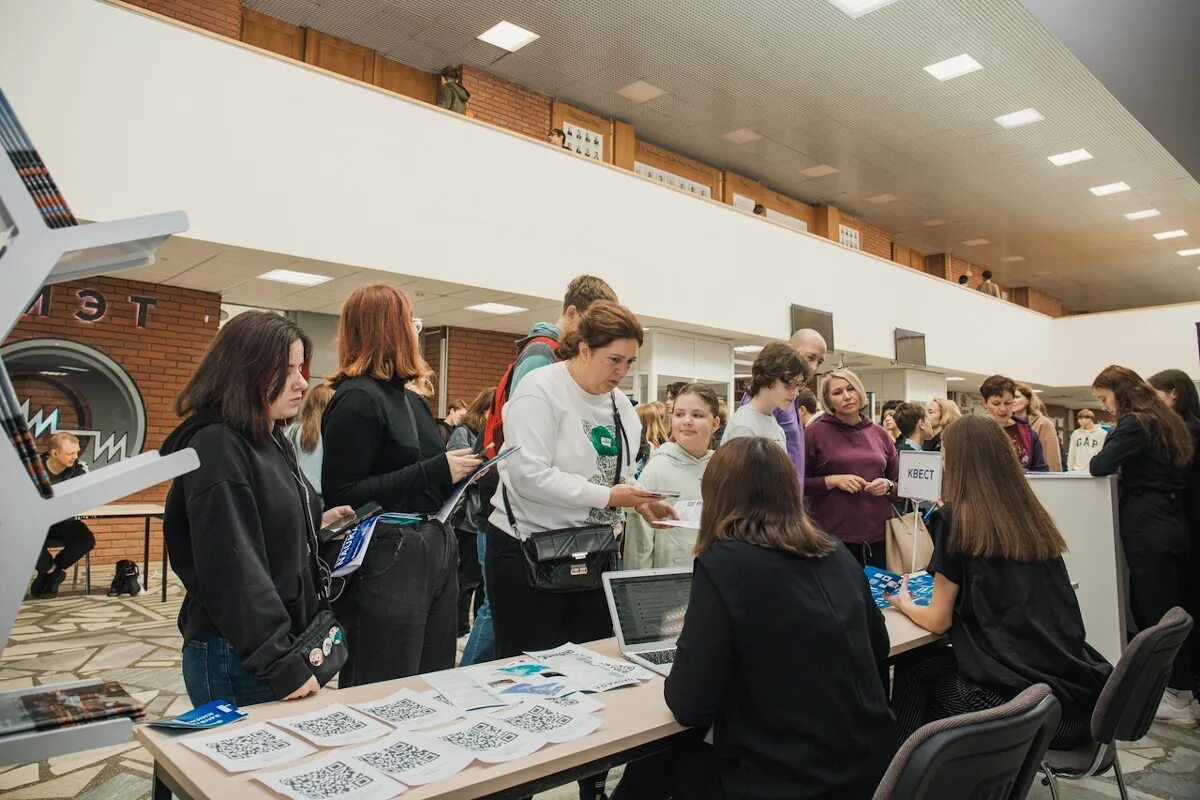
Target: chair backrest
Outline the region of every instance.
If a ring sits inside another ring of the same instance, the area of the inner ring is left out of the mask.
[[[1091,719],[1092,736],[1098,743],[1109,744],[1115,741],[1138,741],[1149,731],[1179,649],[1186,639],[1193,625],[1193,619],[1178,606],[1169,610],[1157,624],[1140,632],[1127,646],[1101,692]]]
[[[1059,720],[1060,705],[1046,684],[1034,684],[1006,704],[990,709],[937,720],[918,729],[897,752],[874,795],[874,800],[918,800],[924,798],[954,798],[958,800],[1020,800],[1026,797],[1035,774]]]

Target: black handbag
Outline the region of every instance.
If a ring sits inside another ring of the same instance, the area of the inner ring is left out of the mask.
[[[572,528],[531,532],[528,538],[520,542],[527,581],[533,589],[548,592],[575,592],[593,590],[600,587],[602,573],[615,569],[618,544],[612,525],[599,524]],[[617,444],[617,460],[613,486],[621,481],[622,460],[628,451],[625,431],[621,422],[614,395],[611,395]],[[506,490],[502,484],[502,493],[506,514],[513,532],[517,534],[517,525]]]

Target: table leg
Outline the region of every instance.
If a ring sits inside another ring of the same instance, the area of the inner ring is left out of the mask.
[[[167,598],[167,581],[168,559],[167,548],[165,538],[165,528],[162,532],[162,560],[161,583],[161,589],[160,602],[165,602]],[[161,519],[160,521],[160,528],[163,527]]]
[[[150,516],[145,517],[144,538],[143,567],[143,589],[148,591],[148,581],[149,575],[148,570],[148,566],[150,550]]]
[[[171,800],[172,794],[170,789],[162,779],[159,766],[156,761],[153,770],[152,793],[151,800]]]

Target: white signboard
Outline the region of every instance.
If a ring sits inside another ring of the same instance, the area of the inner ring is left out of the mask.
[[[661,182],[678,189],[710,199],[712,194],[710,186],[689,180],[681,176],[653,167],[642,162],[635,162],[635,173],[644,177]]]
[[[839,224],[839,242],[843,245],[855,249],[861,249],[859,231],[843,224]]]
[[[942,468],[942,454],[938,452],[925,452],[902,450],[899,454],[899,470],[898,493],[901,497],[918,500],[935,501],[941,499]]]
[[[583,156],[598,161],[604,161],[604,138],[602,134],[572,124],[564,121],[563,129],[565,136],[565,148]]]

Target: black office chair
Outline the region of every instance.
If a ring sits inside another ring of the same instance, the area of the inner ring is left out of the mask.
[[[920,727],[899,749],[874,794],[873,800],[945,800],[1022,800],[1027,795],[1044,753],[1059,721],[1061,707],[1047,685],[1038,683],[1028,688],[1002,706],[938,720]]]
[[[90,596],[91,574],[90,551],[85,554],[83,561],[85,565],[85,594]],[[79,562],[77,561],[73,566],[72,580],[71,587],[73,592],[77,587],[79,572]],[[64,546],[63,542],[51,538],[47,538],[45,545],[47,549],[60,549]]]
[[[1050,750],[1046,752],[1041,770],[1055,800],[1059,798],[1057,779],[1078,780],[1103,773],[1113,768],[1122,800],[1128,800],[1127,788],[1119,763],[1117,741],[1134,742],[1145,736],[1153,722],[1176,656],[1193,626],[1193,619],[1178,606],[1169,610],[1157,624],[1141,632],[1129,643],[1102,690],[1090,720],[1091,740],[1072,750]]]

